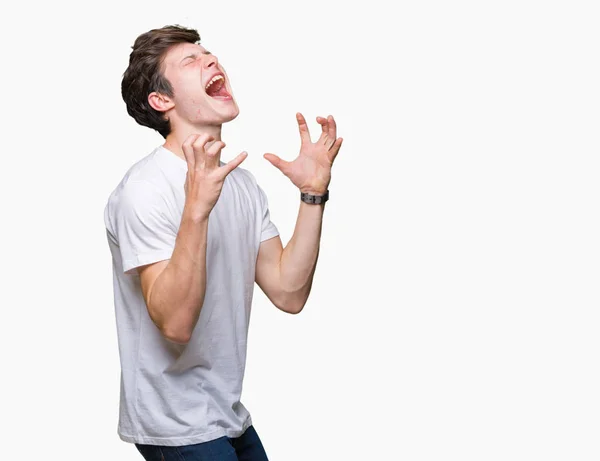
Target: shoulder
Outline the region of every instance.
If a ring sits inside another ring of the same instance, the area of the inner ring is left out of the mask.
[[[110,194],[105,206],[104,217],[106,228],[112,231],[125,222],[163,222],[176,220],[173,210],[172,196],[174,177],[178,172],[176,163],[165,165],[172,169],[165,171],[164,161],[157,157],[158,147],[149,154],[139,160],[129,168],[114,190]]]
[[[159,146],[152,151],[152,152],[141,159],[129,168],[121,182],[124,184],[131,182],[145,182],[151,184],[160,189],[165,178],[164,166],[159,155],[161,151]]]
[[[113,229],[118,222],[142,219],[145,216],[160,213],[161,205],[164,201],[163,196],[158,188],[153,184],[147,181],[141,180],[130,180],[121,184],[117,188],[110,196],[105,208],[105,223],[108,228]]]
[[[154,200],[159,199],[164,195],[160,188],[155,182],[140,178],[136,178],[123,183],[121,188],[116,193],[114,196],[115,200],[127,205],[132,205],[152,202]]]
[[[108,227],[121,218],[127,219],[130,217],[139,216],[149,212],[163,208],[165,204],[165,195],[161,184],[162,176],[151,154],[140,160],[129,168],[119,183],[109,196],[105,208],[105,220]]]
[[[110,194],[108,200],[108,205],[117,203],[130,204],[150,198],[161,195],[161,182],[164,177],[161,173],[160,168],[155,159],[156,149],[149,154],[139,160],[128,169],[116,187]]]

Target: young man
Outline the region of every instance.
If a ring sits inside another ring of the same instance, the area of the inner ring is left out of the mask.
[[[239,112],[227,75],[215,56],[202,46],[197,31],[177,26],[169,26],[143,33],[136,39],[122,83],[122,95],[130,115],[140,124],[156,129],[166,141],[132,166],[107,200],[104,217],[113,263],[114,296],[121,367],[120,409],[118,433],[122,440],[134,443],[146,460],[263,460],[267,458],[248,411],[240,401],[245,364],[248,327],[255,281],[274,305],[286,313],[299,314],[308,298],[317,261],[323,214],[333,162],[341,146],[333,117],[316,117],[323,130],[317,142],[312,143],[304,117],[297,113],[301,142],[300,155],[290,163],[272,154],[263,155],[300,189],[300,207],[294,234],[285,248],[270,217],[267,198],[251,173],[239,166],[247,155],[244,151],[228,163],[220,161],[222,124],[235,118]]]

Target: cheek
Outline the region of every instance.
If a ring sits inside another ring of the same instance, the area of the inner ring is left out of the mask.
[[[180,96],[176,98],[176,103],[178,106],[180,111],[190,116],[194,116],[204,111],[208,103],[206,99],[206,95],[201,92],[197,85],[194,87],[189,87],[181,86],[178,93]]]
[[[188,101],[193,100],[197,103],[200,102],[205,93],[202,87],[202,83],[197,79],[199,78],[183,78],[177,81],[177,85],[173,87],[176,94],[184,95],[184,96]]]

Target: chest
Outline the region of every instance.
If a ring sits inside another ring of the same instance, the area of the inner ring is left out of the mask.
[[[231,173],[225,180],[219,198],[209,216],[208,225],[207,252],[207,261],[211,266],[220,265],[230,267],[251,261],[256,259],[260,237],[260,219],[261,215],[256,194],[251,185]],[[172,191],[172,205],[174,225],[178,230],[186,199],[183,187],[175,187]]]

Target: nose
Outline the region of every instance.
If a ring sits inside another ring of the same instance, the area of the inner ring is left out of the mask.
[[[209,68],[218,66],[218,60],[216,56],[211,54],[207,55],[205,55],[204,66],[204,67],[208,69]]]

